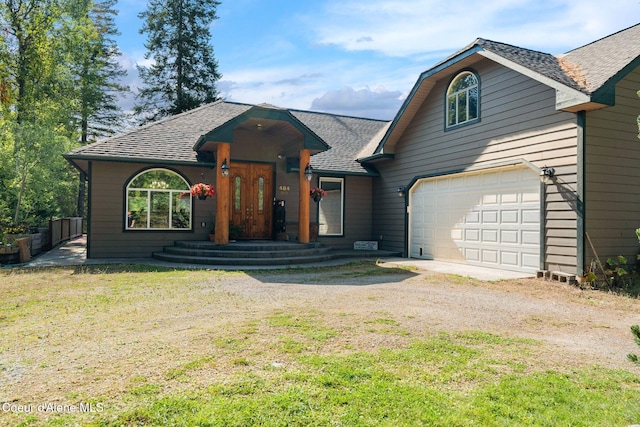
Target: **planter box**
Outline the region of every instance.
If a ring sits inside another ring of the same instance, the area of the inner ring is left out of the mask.
[[[19,248],[16,246],[0,246],[0,254],[15,254],[19,252]]]

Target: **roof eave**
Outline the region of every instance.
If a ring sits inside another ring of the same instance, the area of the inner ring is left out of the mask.
[[[356,159],[359,163],[370,163],[379,161],[381,160],[392,159],[396,156],[394,154],[384,153],[378,153],[370,156],[365,157]]]
[[[366,168],[365,167],[366,171],[364,172],[347,171],[326,169],[313,168],[314,174],[325,176],[356,176],[371,177],[375,177],[380,176],[379,172]]]
[[[75,160],[90,161],[116,162],[133,163],[158,164],[164,165],[187,166],[196,166],[215,167],[215,162],[206,162],[194,160],[193,161],[185,160],[175,160],[139,157],[106,156],[94,155],[68,154],[63,154],[63,157],[74,164]]]
[[[640,66],[640,56],[638,56],[619,71],[593,92],[592,97],[592,101],[609,106],[615,105],[615,86],[630,73]]]
[[[556,90],[556,110],[565,110],[582,104],[586,104],[592,101],[591,97],[586,93],[568,86],[562,83],[552,79],[522,65],[516,63],[488,50],[481,50],[479,54],[495,62],[505,66],[521,74],[531,78],[543,84]]]
[[[303,134],[303,142],[304,148],[317,152],[327,151],[330,147],[325,141],[298,119],[288,110],[272,108],[267,108],[259,106],[255,106],[212,130],[206,134],[200,136],[193,148],[194,152],[200,150],[205,143],[210,142],[219,142],[232,143],[234,130],[236,126],[249,119],[254,118],[286,121]]]

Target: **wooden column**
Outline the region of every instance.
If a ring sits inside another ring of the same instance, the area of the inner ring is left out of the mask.
[[[298,241],[301,243],[309,243],[310,200],[310,182],[306,181],[305,176],[305,169],[310,163],[310,153],[308,149],[304,149],[300,151],[299,178],[299,207],[298,230]]]
[[[223,177],[221,173],[221,167],[225,159],[230,167],[230,143],[219,143],[217,146],[216,169],[216,207],[215,230],[215,244],[229,244],[229,224],[230,220],[229,215],[230,211],[229,207],[230,199],[230,176]]]

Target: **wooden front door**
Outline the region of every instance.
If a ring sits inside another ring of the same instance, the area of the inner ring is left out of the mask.
[[[231,189],[230,194],[230,207],[231,211],[230,218],[232,224],[230,238],[265,239],[272,237],[272,224],[273,174],[273,166],[266,164],[240,163],[231,163],[230,168]],[[234,235],[233,231],[238,231],[239,235]]]

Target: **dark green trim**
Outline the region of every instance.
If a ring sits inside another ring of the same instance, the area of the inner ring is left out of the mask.
[[[234,131],[237,126],[251,118],[282,121],[287,122],[303,134],[303,148],[318,151],[327,151],[330,147],[327,143],[287,110],[259,107],[261,106],[255,106],[205,134],[200,136],[192,150],[197,151],[207,142],[213,142],[234,143]]]
[[[92,162],[90,161],[88,162],[87,181],[87,239],[86,249],[87,253],[87,259],[92,258],[92,198]]]
[[[354,172],[334,171],[314,168],[313,170],[314,174],[333,177],[357,176],[366,177],[377,177],[381,175],[377,172],[372,171],[366,172]]]
[[[479,166],[441,171],[433,173],[418,175],[414,177],[406,187],[407,191],[419,180],[455,174],[485,171],[497,168],[520,165],[527,165],[535,170],[540,171],[540,169],[531,163],[523,159],[519,159],[517,160],[498,162],[491,164]]]
[[[546,209],[547,205],[546,200],[546,184],[542,182],[540,184],[540,212],[539,219],[540,223],[539,240],[539,270],[546,270],[545,265],[546,267]]]
[[[367,163],[374,162],[387,159],[395,159],[395,154],[378,153],[371,156],[366,157],[355,160],[359,162],[360,163]]]
[[[577,190],[576,198],[577,206],[577,222],[576,226],[577,236],[577,247],[576,260],[577,258],[576,272],[579,276],[585,273],[586,251],[585,239],[586,235],[586,137],[586,111],[580,111],[577,114]]]
[[[432,68],[422,73],[419,77],[394,118],[386,133],[374,152],[374,155],[382,153],[384,147],[389,137],[394,131],[397,124],[406,111],[423,82],[432,76],[464,59],[465,59],[485,49],[477,45],[475,45],[467,50],[459,53],[448,59],[438,64]]]
[[[593,102],[614,106],[615,104],[615,86],[631,72],[640,66],[640,55],[630,62],[617,73],[606,81],[601,87],[594,91],[591,97]]]
[[[141,163],[155,165],[187,166],[196,167],[206,167],[215,168],[216,164],[209,162],[199,162],[194,159],[194,161],[162,159],[140,158],[109,156],[89,155],[65,155],[62,156],[70,161],[73,160],[100,161],[109,162],[132,163]]]
[[[404,200],[403,208],[404,212],[403,216],[404,220],[403,245],[404,250],[402,255],[406,258],[410,258],[410,248],[408,247],[409,241],[408,237],[409,229],[409,213],[407,208],[409,204],[409,193],[411,188],[415,183],[415,182],[405,187]]]
[[[346,186],[347,180],[344,175],[340,176],[329,176],[324,174],[322,175],[318,175],[316,182],[316,186],[320,187],[321,183],[320,182],[322,178],[332,178],[341,179],[341,194],[342,198],[341,203],[342,212],[341,223],[341,233],[339,234],[321,235],[318,229],[318,240],[320,237],[325,238],[345,238],[346,227],[347,217],[347,193]],[[316,219],[319,220],[319,211],[320,203],[312,202],[316,204]]]

